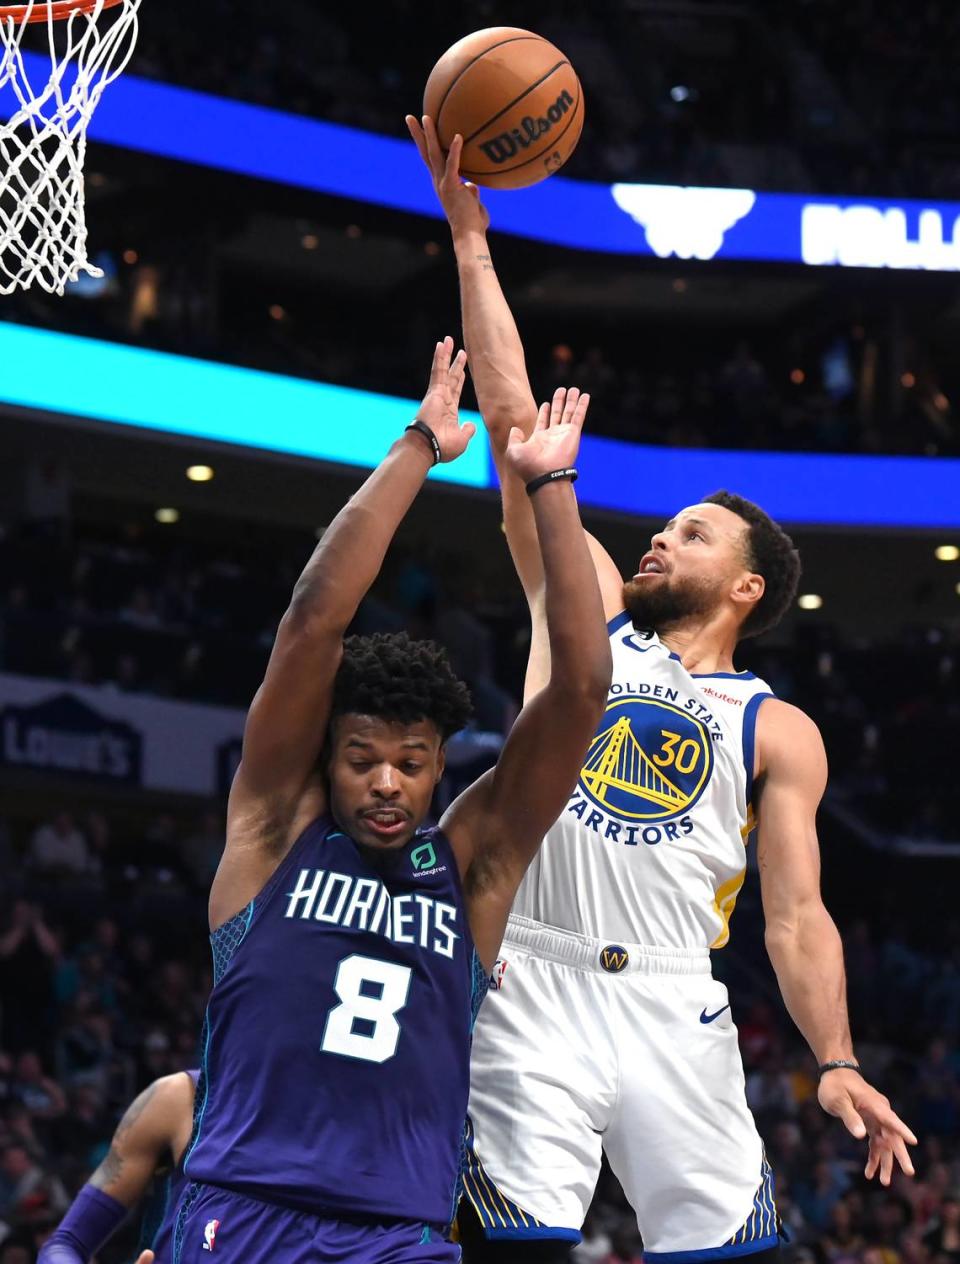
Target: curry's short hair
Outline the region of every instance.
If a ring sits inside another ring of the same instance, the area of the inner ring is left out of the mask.
[[[764,593],[740,628],[740,638],[755,636],[776,626],[794,601],[801,573],[800,555],[787,533],[758,505],[736,494],[721,490],[703,498],[703,503],[717,504],[735,513],[747,523],[749,529],[746,537],[747,563],[753,571],[763,576],[765,583]]]
[[[454,673],[445,650],[431,641],[413,640],[405,633],[379,633],[371,636],[353,636],[345,639],[343,657],[335,678],[331,720],[346,713],[368,714],[389,721],[408,723],[423,719],[433,721],[443,742],[466,725],[473,712],[469,689]]]

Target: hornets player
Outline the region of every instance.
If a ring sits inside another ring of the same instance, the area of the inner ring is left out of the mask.
[[[136,1264],[172,1264],[172,1234],[176,1211],[184,1185],[182,1159],[192,1132],[195,1088],[199,1072],[193,1070],[162,1077],[148,1086],[127,1109],[114,1134],[107,1155],[78,1194],[59,1225],[40,1251],[37,1264],[88,1264],[126,1220],[132,1208],[144,1201],[141,1236],[144,1247]]]
[[[296,585],[246,725],[242,757],[229,801],[226,848],[209,897],[215,976],[206,1018],[195,1130],[184,1164],[188,1180],[175,1232],[174,1260],[196,1264],[212,1253],[238,1264],[399,1264],[458,1260],[461,1252],[445,1236],[455,1209],[465,1131],[472,1026],[517,887],[544,834],[568,799],[604,704],[612,667],[597,582],[579,522],[572,480],[586,402],[573,394],[570,409],[544,408],[531,436],[512,435],[504,457],[530,496],[543,570],[552,669],[544,687],[517,718],[496,766],[455,801],[436,830],[421,830],[444,765],[444,742],[468,719],[469,697],[438,647],[397,635],[343,639],[392,539],[433,464],[456,459],[475,431],[456,417],[466,361],[448,338],[436,348],[430,387],[416,419],[331,524]]]
[[[720,492],[678,512],[655,536],[626,585],[599,543],[589,540],[605,606],[615,670],[609,697],[575,789],[519,890],[495,977],[499,985],[484,1007],[475,1037],[470,1104],[472,1134],[462,1218],[467,1261],[564,1260],[576,1240],[594,1188],[603,1147],[636,1212],[648,1260],[685,1264],[777,1250],[778,1230],[771,1177],[744,1094],[744,1079],[726,990],[711,977],[709,951],[727,943],[730,916],[745,874],[746,847],[756,824],[767,945],[787,1007],[821,1065],[819,1101],[857,1137],[870,1137],[866,1173],[888,1185],[894,1163],[913,1174],[905,1143],[916,1139],[857,1070],[847,1020],[842,952],[838,933],[821,900],[815,815],[827,775],[820,732],[802,712],[776,699],[763,681],[733,666],[736,643],[775,625],[794,598],[800,563],[789,539],[761,509],[738,496]],[[550,649],[543,633],[543,581],[530,514],[504,455],[506,435],[529,430],[535,417],[518,333],[493,269],[478,191],[458,178],[459,137],[444,158],[431,120],[407,119],[452,228],[460,278],[465,332],[478,399],[500,467],[508,541],[531,607],[534,631],[526,692],[535,697],[550,669]]]

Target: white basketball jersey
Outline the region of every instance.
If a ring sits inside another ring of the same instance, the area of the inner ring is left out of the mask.
[[[607,706],[570,802],[550,831],[520,886],[512,913],[609,942],[691,950],[724,946],[729,936],[729,919],[745,875],[745,848],[754,823],[751,809],[756,715],[762,700],[773,695],[766,683],[749,672],[691,675],[655,634],[635,631],[626,612],[609,623],[614,668]]]

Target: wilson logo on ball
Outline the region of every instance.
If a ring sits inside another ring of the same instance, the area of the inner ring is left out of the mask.
[[[457,134],[464,138],[459,163],[461,177],[477,185],[501,189],[516,189],[536,184],[561,168],[576,148],[583,128],[585,109],[581,84],[568,58],[554,44],[533,32],[515,27],[493,27],[471,33],[450,47],[439,59],[427,79],[422,112],[433,120],[441,148],[448,152]]]
[[[524,116],[519,125],[486,141],[479,142],[479,146],[490,161],[498,165],[511,159],[522,149],[526,149],[549,132],[575,104],[574,98],[569,91],[564,90],[557,99],[547,110],[545,115],[540,117]]]

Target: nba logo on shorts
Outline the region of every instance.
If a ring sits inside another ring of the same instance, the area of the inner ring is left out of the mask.
[[[620,945],[611,944],[604,947],[600,953],[600,964],[604,971],[611,973],[619,973],[625,969],[629,961],[629,955],[626,949]]]
[[[490,988],[497,991],[501,990],[503,986],[505,974],[508,966],[508,962],[500,957],[495,964],[490,979]]]
[[[215,1246],[215,1239],[221,1222],[217,1219],[211,1219],[206,1224],[204,1228],[204,1236],[203,1249],[207,1251],[213,1251]]]

